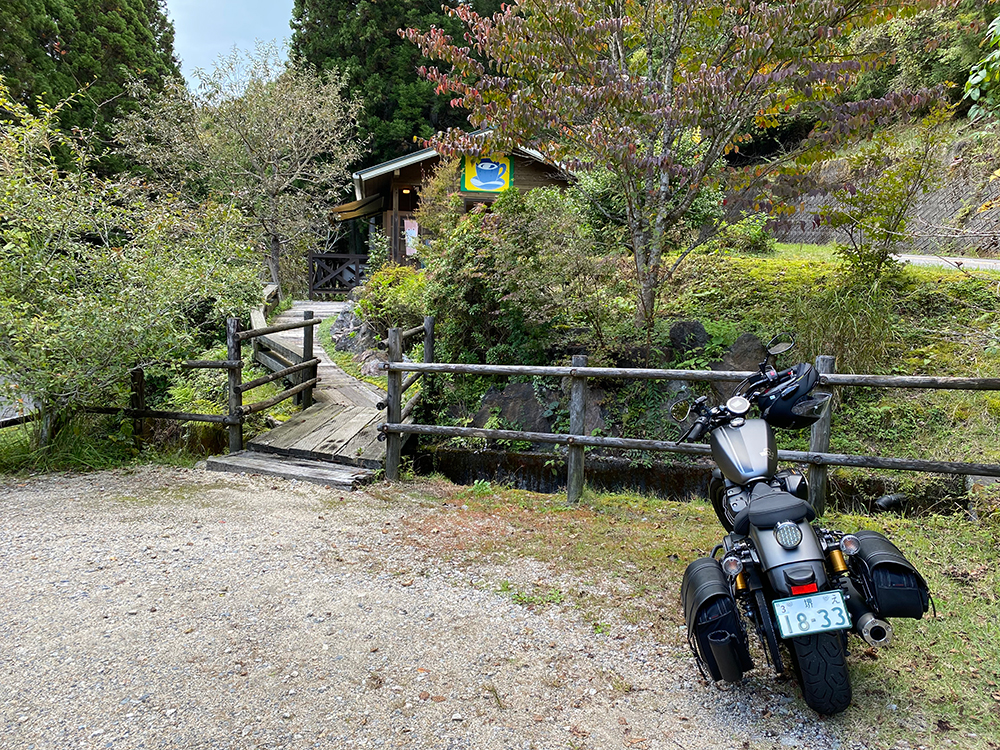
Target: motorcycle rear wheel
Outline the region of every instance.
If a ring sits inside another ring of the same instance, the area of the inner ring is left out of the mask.
[[[838,632],[828,632],[791,639],[790,648],[799,677],[803,696],[807,704],[818,713],[825,715],[833,715],[843,711],[851,704],[852,694],[847,666],[843,635]]]

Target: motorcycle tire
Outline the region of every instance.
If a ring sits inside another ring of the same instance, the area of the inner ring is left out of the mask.
[[[790,648],[799,678],[804,699],[807,705],[820,714],[833,715],[843,711],[851,704],[852,694],[847,666],[843,635],[838,632],[828,632],[791,639]]]

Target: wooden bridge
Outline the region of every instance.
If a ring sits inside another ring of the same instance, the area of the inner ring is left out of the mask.
[[[385,392],[350,376],[334,364],[323,346],[330,343],[317,341],[312,343],[312,356],[319,359],[317,370],[319,381],[312,390],[312,404],[280,426],[247,442],[244,450],[208,459],[206,466],[211,470],[268,474],[350,489],[374,477],[374,470],[382,468],[385,458],[385,443],[378,440],[378,425],[385,421],[385,413],[377,407],[387,398]],[[255,359],[274,371],[303,360],[303,335],[300,328],[261,336],[254,340]],[[303,301],[295,303],[271,324],[277,326],[302,320],[304,311],[312,311],[316,319],[335,317],[347,306],[344,302]],[[262,313],[253,320],[254,328],[266,328]],[[299,374],[298,379],[303,380],[308,376]]]

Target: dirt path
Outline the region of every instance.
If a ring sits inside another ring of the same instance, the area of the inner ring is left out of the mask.
[[[434,517],[464,512],[453,506],[428,507],[407,500],[387,501],[279,480],[147,467],[138,471],[16,480],[0,479],[0,748],[425,748],[493,750],[531,748],[864,748],[841,739],[838,722],[824,722],[772,688],[766,673],[726,692],[701,683],[691,657],[679,646],[668,647],[624,626],[599,635],[569,606],[555,605],[534,611],[500,593],[501,581],[531,581],[553,574],[537,563],[462,565],[436,560],[416,534],[435,534]]]

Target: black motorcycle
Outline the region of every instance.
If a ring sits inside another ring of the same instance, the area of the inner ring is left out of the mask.
[[[690,644],[702,671],[717,681],[737,682],[754,665],[748,648],[747,625],[757,632],[767,659],[778,676],[786,672],[782,643],[798,675],[805,702],[820,714],[832,715],[847,709],[852,699],[846,657],[849,631],[874,647],[888,646],[893,634],[888,618],[905,617],[919,619],[927,611],[930,598],[924,578],[889,540],[877,532],[865,530],[850,534],[813,524],[817,514],[809,502],[807,480],[798,469],[778,470],[774,428],[799,430],[815,423],[827,409],[831,394],[814,392],[820,375],[806,362],[781,371],[775,368],[775,357],[793,347],[789,336],[779,336],[768,344],[768,355],[756,373],[739,384],[725,404],[709,408],[705,396],[694,401],[682,418],[697,417],[680,441],[698,441],[708,433],[715,465],[708,490],[715,512],[728,533],[710,556],[691,562],[683,576],[681,595]],[[748,417],[754,409],[761,418]]]

